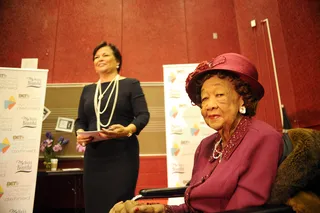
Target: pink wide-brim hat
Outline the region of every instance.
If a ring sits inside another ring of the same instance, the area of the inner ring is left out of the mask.
[[[247,58],[242,55],[235,53],[226,53],[216,57],[211,60],[201,62],[192,73],[189,74],[186,80],[186,91],[189,97],[193,103],[197,104],[196,101],[197,93],[201,91],[198,90],[196,82],[202,78],[207,74],[215,70],[221,70],[233,73],[237,75],[241,79],[249,84],[251,88],[254,97],[259,101],[264,95],[264,89],[262,85],[258,81],[258,73],[254,65],[250,62],[248,58]]]

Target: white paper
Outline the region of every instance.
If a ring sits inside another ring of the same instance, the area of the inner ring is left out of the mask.
[[[36,69],[38,68],[38,58],[22,58],[21,63],[21,68]]]
[[[99,141],[103,140],[106,140],[106,138],[101,137],[99,133],[99,132],[103,132],[101,131],[85,131],[83,132],[77,132],[77,134],[82,136],[89,137],[93,137],[92,143],[93,142]]]

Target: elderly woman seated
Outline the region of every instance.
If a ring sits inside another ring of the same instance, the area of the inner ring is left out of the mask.
[[[139,204],[133,201],[119,202],[109,211],[111,212],[209,212],[216,212],[254,206],[263,205],[268,201],[272,185],[275,179],[280,159],[282,155],[283,147],[281,135],[273,127],[262,121],[253,118],[259,101],[264,95],[264,88],[258,81],[258,74],[254,65],[244,56],[234,53],[225,53],[211,60],[200,63],[195,70],[186,78],[186,90],[192,102],[198,106],[207,125],[218,132],[202,140],[195,153],[193,170],[190,184],[185,193],[185,203],[177,206],[157,204],[149,205]]]

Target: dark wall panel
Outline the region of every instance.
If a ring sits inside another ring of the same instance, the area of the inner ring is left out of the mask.
[[[95,73],[92,61],[92,52],[95,46],[103,40],[116,44],[121,49],[122,4],[120,0],[107,1],[103,0],[97,0],[93,1],[89,0],[85,0],[81,1],[60,1],[59,14],[56,42],[56,47],[53,74],[53,83],[78,82],[92,82],[97,81],[98,76]]]
[[[164,64],[171,64],[188,63],[187,52],[187,46],[185,26],[184,0],[164,0],[160,1],[138,0],[127,0],[123,2],[123,46],[122,50],[124,57],[123,70],[123,74],[129,77],[135,77],[143,81],[163,81],[162,66]]]
[[[296,104],[297,121],[301,127],[314,127],[320,124],[320,93],[320,86],[319,82],[320,76],[320,1],[312,0],[288,0],[282,1],[278,0],[279,5],[280,17],[282,25],[284,39],[286,46],[292,82],[294,85],[294,89],[293,94],[295,98]]]
[[[279,105],[274,74],[266,24],[261,23],[262,20],[268,18],[270,25],[270,30],[272,39],[279,84],[282,105],[283,103],[291,116],[292,121],[294,121],[295,103],[293,93],[293,86],[291,82],[291,75],[289,67],[285,43],[282,33],[282,28],[279,15],[277,0],[262,0],[258,1],[242,0],[235,0],[235,7],[241,52],[252,60],[256,65],[259,72],[259,78],[265,89],[265,97],[260,102],[257,117],[268,122],[270,124],[280,130],[281,128],[281,123]],[[252,28],[250,24],[251,19],[256,21],[256,27]]]
[[[190,63],[198,63],[204,60],[207,60],[222,53],[229,52],[240,52],[239,40],[238,37],[236,19],[233,1],[229,0],[203,1],[202,0],[200,5],[198,0],[185,0],[186,19],[187,33],[188,57]],[[217,33],[217,39],[213,39],[213,33]]]

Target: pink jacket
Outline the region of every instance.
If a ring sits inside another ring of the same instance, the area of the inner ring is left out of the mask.
[[[192,212],[196,211],[207,212],[216,212],[235,209],[252,206],[262,205],[268,200],[273,182],[275,178],[279,161],[282,155],[283,148],[283,144],[281,136],[273,127],[261,121],[244,117],[240,122],[231,138],[224,149],[221,162],[212,158],[214,144],[220,139],[220,135],[216,133],[202,140],[195,153],[194,164],[191,182],[185,194],[185,204],[177,206],[168,206],[172,212]]]

